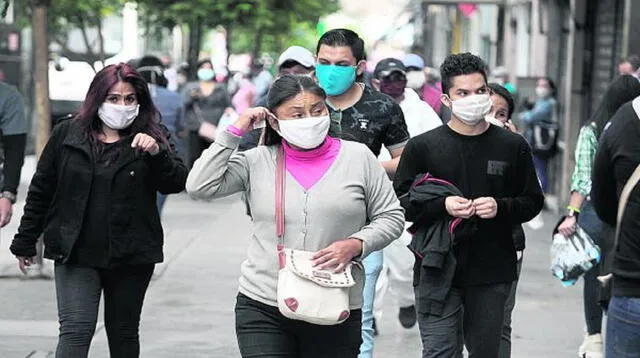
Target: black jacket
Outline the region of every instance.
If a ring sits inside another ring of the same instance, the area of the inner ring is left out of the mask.
[[[56,126],[38,162],[37,168],[30,185],[22,219],[17,233],[10,248],[12,253],[17,256],[32,257],[36,255],[35,245],[39,236],[44,233],[45,257],[66,264],[82,229],[88,202],[92,186],[93,170],[93,156],[90,144],[85,139],[82,131],[76,121],[67,121]],[[163,258],[163,232],[156,204],[157,191],[165,194],[181,192],[184,188],[188,171],[175,152],[162,145],[160,153],[154,156],[143,154],[129,147],[134,136],[125,137],[126,147],[113,165],[117,167],[109,189],[111,198],[108,209],[109,262],[134,265],[162,262]],[[92,228],[85,228],[88,233]]]
[[[592,174],[592,184],[591,199],[598,216],[605,222],[615,227],[617,219],[617,209],[621,193],[625,185],[640,162],[640,98],[622,106],[611,119],[611,126],[603,132],[596,154]],[[640,184],[631,192],[620,227],[620,233],[617,249],[613,255],[613,296],[640,297],[640,219]],[[634,102],[638,110],[634,110]]]
[[[408,230],[414,234],[409,247],[416,257],[414,268],[414,284],[416,288],[417,309],[420,313],[440,316],[443,312],[449,292],[452,286],[457,267],[457,262],[454,248],[458,241],[471,234],[477,229],[477,220],[473,218],[465,220],[447,215],[437,219],[433,220],[428,223],[415,224]],[[450,183],[433,177],[428,174],[423,174],[418,176],[408,193],[400,199],[402,206],[406,209],[407,220],[412,220],[425,204],[450,196],[462,196],[460,190]]]

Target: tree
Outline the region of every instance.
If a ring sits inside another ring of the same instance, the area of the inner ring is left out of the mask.
[[[189,33],[189,48],[188,61],[193,67],[198,58],[202,42],[202,35],[205,29],[221,26],[226,29],[228,38],[229,53],[239,50],[244,51],[247,43],[251,44],[250,52],[257,58],[262,51],[264,45],[268,43],[268,49],[276,52],[280,51],[289,38],[293,36],[294,31],[298,33],[314,27],[320,17],[338,10],[338,0],[327,0],[320,2],[312,0],[150,0],[138,0],[148,28],[161,27],[172,27],[179,23],[188,27]],[[235,39],[245,39],[248,35],[251,39],[244,42],[236,49]]]
[[[48,57],[47,18],[47,14],[50,4],[50,0],[35,0],[32,4],[32,24],[34,36],[35,68],[35,106],[37,122],[36,147],[36,153],[39,158],[49,137],[50,129],[50,108],[49,95],[48,72]]]
[[[104,46],[103,29],[103,18],[115,13],[121,8],[126,0],[49,0],[47,29],[50,41],[60,46],[63,54],[72,57],[79,57],[91,63],[96,60],[104,61],[106,56]],[[18,17],[17,22],[19,26],[25,27],[29,25],[34,9],[34,5],[37,1],[19,1],[15,2]],[[69,32],[75,28],[81,32],[86,51],[85,53],[78,53],[70,49],[68,43]]]

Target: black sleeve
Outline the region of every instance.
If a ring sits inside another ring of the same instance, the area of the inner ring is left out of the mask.
[[[408,141],[410,137],[408,131],[403,112],[401,108],[398,104],[394,102],[391,109],[389,113],[390,122],[388,127],[384,135],[383,143],[386,148],[395,149]]]
[[[57,186],[58,175],[57,171],[58,159],[60,157],[61,143],[69,126],[69,123],[63,123],[56,126],[39,159],[34,176],[33,176],[29,187],[23,214],[17,234],[15,236],[10,248],[12,253],[17,256],[32,257],[36,255],[36,249],[35,245],[39,237],[42,233],[46,216],[48,212]]]
[[[149,156],[149,163],[153,172],[153,179],[158,191],[163,194],[167,194],[178,193],[184,190],[188,173],[187,168],[178,154],[175,147],[174,142],[169,131],[163,125],[163,129],[168,144],[160,144],[160,152],[154,156]]]
[[[539,214],[543,207],[544,203],[544,196],[536,173],[530,147],[522,137],[519,147],[519,153],[516,165],[515,176],[512,181],[516,185],[514,197],[495,198],[498,206],[497,218],[502,218],[514,224],[520,224],[529,221]]]
[[[609,139],[610,130],[604,133],[597,150],[594,161],[592,172],[592,187],[590,196],[595,210],[598,215],[602,220],[610,225],[615,226],[616,222],[618,200],[616,182],[613,169],[613,162],[611,158]]]
[[[2,136],[3,145],[5,158],[3,170],[4,181],[3,183],[2,192],[7,191],[17,195],[17,193],[20,181],[21,172],[24,160],[26,141],[26,134],[19,134],[15,135],[10,135]]]
[[[431,220],[442,217],[446,212],[444,204],[445,199],[434,200],[423,206],[416,206],[410,203],[408,193],[418,174],[426,174],[428,171],[424,164],[425,152],[418,147],[419,143],[414,140],[410,140],[406,146],[400,160],[394,179],[394,186],[396,193],[400,200],[402,206],[405,210],[405,216],[407,221],[418,223]]]

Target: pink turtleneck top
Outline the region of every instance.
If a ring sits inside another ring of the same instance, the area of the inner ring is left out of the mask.
[[[305,190],[309,190],[314,185],[320,181],[335,161],[339,153],[341,146],[341,140],[327,136],[325,140],[321,146],[312,150],[302,151],[292,148],[287,142],[283,140],[283,145],[285,156],[286,169]],[[228,132],[237,136],[243,136],[244,132],[232,125],[226,128]]]

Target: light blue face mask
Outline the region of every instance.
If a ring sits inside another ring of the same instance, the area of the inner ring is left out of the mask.
[[[317,77],[321,88],[325,91],[328,96],[337,96],[341,95],[351,88],[356,78],[356,70],[357,66],[344,66],[321,64],[316,64],[315,71]]]
[[[198,79],[202,81],[210,81],[214,79],[215,73],[213,69],[207,68],[202,68],[197,71],[197,73]]]

